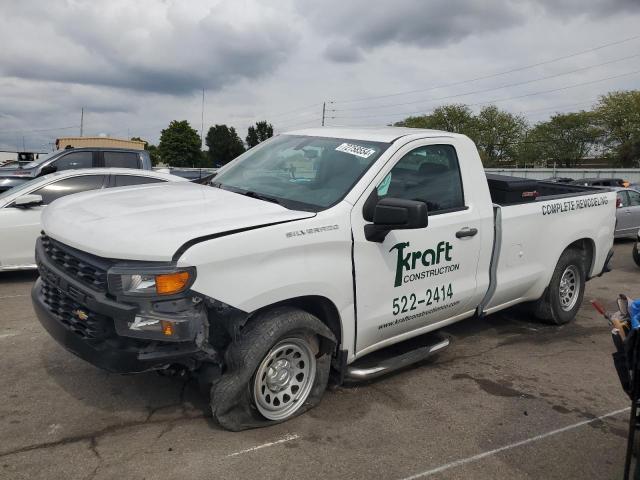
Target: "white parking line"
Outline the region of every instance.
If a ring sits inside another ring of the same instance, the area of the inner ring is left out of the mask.
[[[290,441],[298,439],[300,437],[296,434],[292,435],[289,434],[284,437],[276,441],[267,443],[246,449],[229,454],[227,457],[232,457],[251,452],[261,449],[273,446],[284,443]]]
[[[0,296],[0,300],[4,299],[13,298],[17,298],[30,296],[27,294],[17,294],[19,295],[14,295]]]
[[[591,423],[629,411],[629,407],[611,412],[595,418],[583,421],[541,434],[533,437],[469,457],[457,460],[423,472],[407,477],[401,480],[413,480],[426,477],[466,464],[491,456],[504,451],[538,441],[551,436],[581,427]]]
[[[8,338],[19,335],[17,334],[19,333],[7,333],[3,334],[0,334],[0,340],[7,338]]]

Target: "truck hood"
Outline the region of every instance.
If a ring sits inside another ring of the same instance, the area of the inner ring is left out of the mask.
[[[54,202],[43,211],[42,226],[47,235],[65,244],[101,257],[128,260],[170,261],[178,249],[186,243],[197,238],[278,223],[313,217],[315,212],[289,210],[279,205],[217,188],[189,183],[178,182],[166,184],[119,188],[88,192],[64,197]]]

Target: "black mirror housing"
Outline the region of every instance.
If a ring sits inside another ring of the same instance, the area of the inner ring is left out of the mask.
[[[57,171],[57,167],[55,165],[51,164],[42,168],[40,175],[45,175],[56,172]]]
[[[384,198],[376,204],[373,214],[373,223],[365,226],[365,238],[370,241],[381,243],[389,232],[393,230],[406,229],[413,229],[424,228],[428,226],[428,210],[425,202],[395,198]]]

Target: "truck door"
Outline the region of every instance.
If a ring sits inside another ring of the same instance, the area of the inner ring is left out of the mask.
[[[617,193],[617,197],[619,200],[619,206],[616,213],[617,221],[617,225],[616,232],[622,234],[636,234],[638,229],[640,226],[640,193],[634,190],[622,190]]]
[[[416,335],[436,324],[473,311],[484,292],[478,292],[476,274],[481,245],[480,216],[471,199],[465,193],[457,153],[453,145],[433,143],[435,138],[428,145],[426,140],[411,143],[398,151],[354,207],[352,211],[356,302],[357,310],[356,354],[362,355],[396,341]],[[425,201],[429,211],[428,226],[420,229],[390,231],[382,243],[366,241],[363,227],[368,223],[363,212],[364,203],[375,190],[379,198],[398,198]]]

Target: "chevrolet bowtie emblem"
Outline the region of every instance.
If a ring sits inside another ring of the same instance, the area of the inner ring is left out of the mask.
[[[87,313],[80,309],[77,309],[71,312],[74,316],[75,316],[80,320],[84,321],[88,319],[89,315]]]

